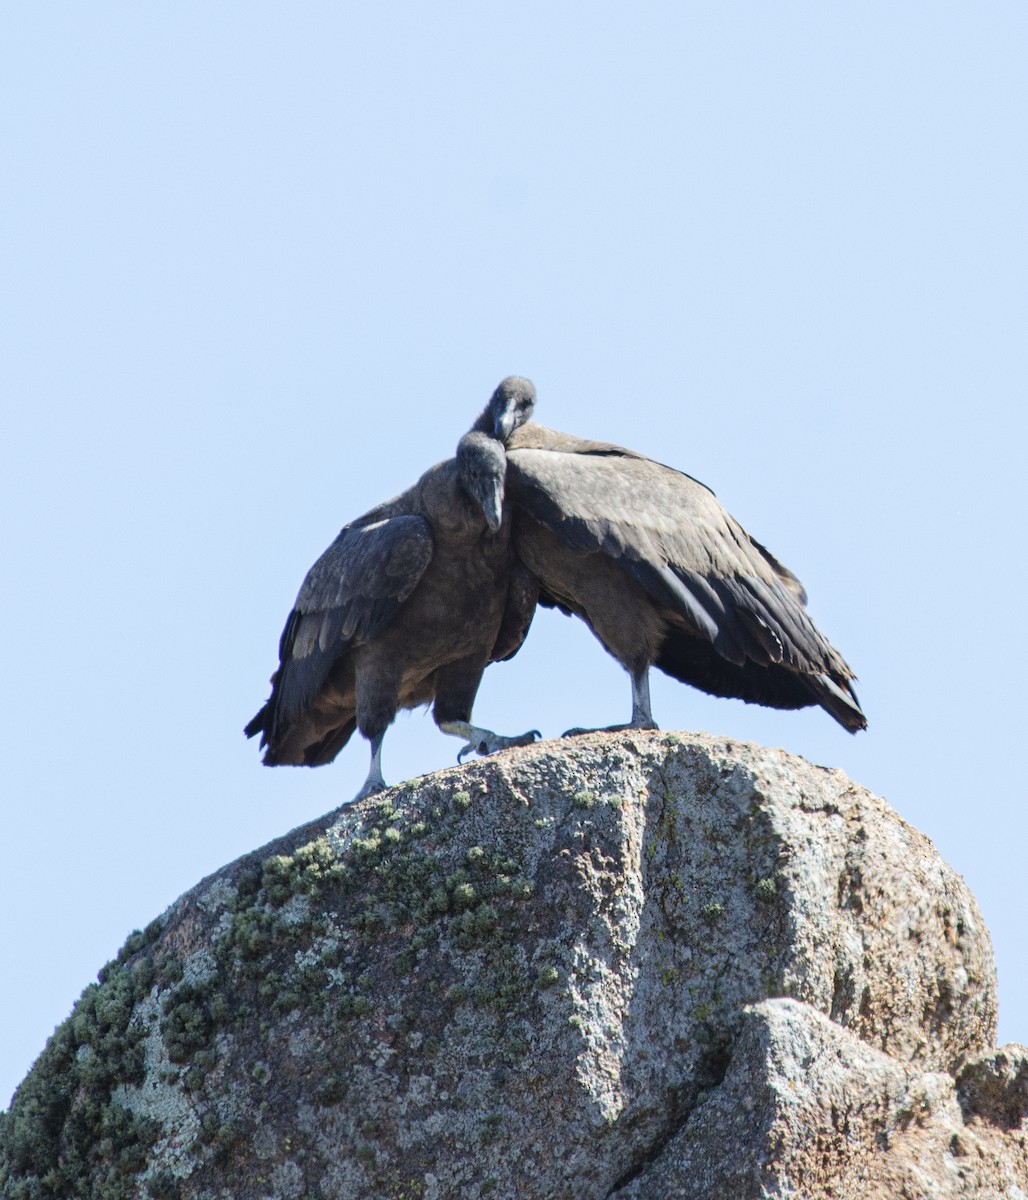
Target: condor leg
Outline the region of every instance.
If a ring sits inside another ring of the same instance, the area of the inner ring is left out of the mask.
[[[381,766],[381,752],[384,739],[384,731],[370,738],[371,750],[371,761],[368,775],[363,785],[354,798],[355,802],[385,790],[388,786],[382,775]]]
[[[449,735],[465,739],[466,743],[458,753],[458,763],[462,763],[465,756],[475,753],[481,755],[488,755],[507,748],[530,745],[542,736],[538,730],[531,730],[521,735],[507,736],[498,734],[493,731],[473,725],[465,721],[452,721],[438,724],[441,731]]]
[[[652,716],[649,687],[649,666],[630,673],[632,690],[632,718],[629,723],[594,729],[574,728],[566,731],[563,736],[568,737],[594,732],[616,732],[630,730],[657,730],[658,727]]]
[[[464,757],[473,753],[488,755],[507,748],[531,744],[542,735],[535,729],[520,735],[508,736],[471,724],[471,712],[485,666],[479,658],[459,661],[440,670],[437,676],[436,694],[433,715],[440,730],[446,734],[464,739],[465,743],[458,755],[458,763],[462,762]]]
[[[355,702],[357,727],[370,744],[371,760],[368,775],[355,800],[362,799],[388,788],[381,771],[381,753],[385,732],[394,720],[397,710],[401,671],[396,659],[379,644],[374,642],[359,649],[355,666]]]

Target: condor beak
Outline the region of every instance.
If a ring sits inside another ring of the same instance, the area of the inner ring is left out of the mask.
[[[499,529],[502,522],[503,486],[497,488],[482,500],[482,508],[489,530],[494,533]]]
[[[507,409],[496,415],[493,432],[496,439],[504,444],[516,427],[516,412],[512,409]]]

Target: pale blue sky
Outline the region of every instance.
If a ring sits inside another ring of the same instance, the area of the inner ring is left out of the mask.
[[[975,891],[998,951],[1002,1039],[1028,1041],[1028,958],[1024,928],[1026,653],[1022,632],[1028,303],[1028,10],[1022,3],[773,4],[178,3],[5,5],[0,14],[0,162],[2,171],[3,621],[8,646],[3,697],[0,1106],[93,974],[124,940],[207,872],[352,796],[368,768],[363,742],[320,771],[263,770],[240,728],[264,700],[282,623],[305,571],[344,522],[399,490],[451,450],[500,377],[515,372],[535,379],[544,424],[630,445],[696,475],[807,584],[814,618],[856,668],[871,730],[853,739],[821,712],[779,713],[711,699],[655,674],[654,711],[663,728],[699,729],[778,746],[845,770],[927,834]],[[475,717],[504,732],[627,719],[628,680],[581,625],[543,611],[521,655],[487,674]],[[391,782],[452,763],[457,746],[422,713],[401,717],[385,742],[384,771]]]

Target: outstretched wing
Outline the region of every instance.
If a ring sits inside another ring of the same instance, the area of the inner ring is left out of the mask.
[[[310,706],[340,656],[349,648],[369,642],[388,626],[418,583],[432,558],[433,544],[429,523],[420,516],[405,514],[379,516],[377,511],[345,527],[307,574],[280,638],[280,667],[274,676],[272,697],[246,729],[248,737],[263,730],[262,745],[275,741],[276,734]]]
[[[815,627],[804,609],[805,594],[798,580],[744,530],[720,505],[711,491],[691,477],[633,453],[619,454],[617,447],[575,452],[527,447],[508,451],[508,490],[516,505],[556,534],[576,554],[600,553],[616,561],[640,583],[671,621],[693,637],[710,645],[721,660],[734,666],[781,667],[813,677],[827,676],[846,687],[853,672]]]

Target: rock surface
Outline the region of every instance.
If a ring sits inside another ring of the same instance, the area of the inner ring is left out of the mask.
[[[1028,1050],[994,1047],[996,1004],[991,946],[972,896],[925,838],[847,777],[774,751],[698,735],[598,735],[517,750],[408,784],[307,825],[206,879],[128,943],[52,1038],[0,1123],[0,1195],[15,1198],[389,1198],[395,1200],[671,1197],[1028,1197]]]
[[[928,1071],[878,1052],[805,1003],[777,998],[747,1007],[726,1075],[719,1086],[692,1113],[643,1174],[616,1193],[618,1200],[667,1200],[671,1197],[720,1200],[767,1196],[803,1198],[894,1198],[1003,1197],[1020,1200],[1028,1183],[1028,1152],[1020,1123],[997,1122],[990,1110],[961,1109],[958,1088],[949,1073]],[[999,1080],[992,1055],[972,1060],[965,1071]],[[1011,1046],[1003,1057],[1028,1070],[1028,1050]],[[1021,1095],[1019,1115],[1028,1111]]]

